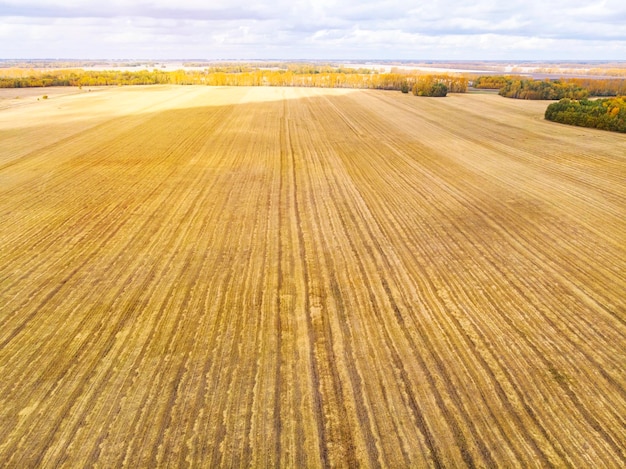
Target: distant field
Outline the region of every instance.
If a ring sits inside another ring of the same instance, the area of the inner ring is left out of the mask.
[[[87,89],[82,90],[77,87],[48,87],[44,88],[0,88],[0,110],[11,107],[20,106],[34,102],[38,100],[42,100],[43,96],[47,96],[48,99],[74,94],[91,92]],[[0,119],[4,119],[1,115]],[[93,88],[95,92],[96,87]]]
[[[358,467],[625,467],[626,456],[626,136],[543,121],[546,103],[511,100],[488,94],[459,94],[441,98],[418,98],[395,92],[285,88],[154,87],[117,88],[59,96],[0,109],[0,467]]]

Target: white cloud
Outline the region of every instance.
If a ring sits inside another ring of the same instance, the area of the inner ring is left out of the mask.
[[[580,0],[473,0],[469,1],[433,0],[426,2],[392,0],[368,1],[297,0],[221,1],[188,0],[176,3],[169,0],[109,0],[102,2],[87,0],[66,0],[62,3],[48,0],[0,0],[0,58],[52,57],[109,58],[371,58],[542,59],[626,59],[626,2],[619,0],[584,1]]]

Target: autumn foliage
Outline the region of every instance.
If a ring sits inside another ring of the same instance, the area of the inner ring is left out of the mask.
[[[473,87],[479,89],[495,89],[499,90],[505,86],[515,78],[510,76],[496,75],[486,75],[484,76],[480,76],[475,79],[474,78]]]
[[[498,92],[501,96],[520,99],[543,100],[553,100],[565,98],[580,99],[587,97],[589,93],[587,90],[573,83],[564,82],[559,80],[514,80],[509,82]]]
[[[172,77],[170,73],[156,70],[150,71],[145,70],[141,71],[86,71],[78,69],[48,71],[44,72],[32,70],[9,69],[0,72],[0,88],[19,88],[61,86],[97,86],[120,85],[135,85],[166,84],[171,82]]]
[[[282,68],[257,68],[240,65],[236,66],[213,67],[202,70],[185,70],[169,71],[155,70],[128,71],[106,70],[101,71],[69,70],[58,70],[42,72],[33,70],[8,69],[0,72],[0,88],[15,88],[61,86],[93,86],[175,84],[183,85],[202,84],[212,86],[272,86],[371,89],[393,90],[412,89],[421,83],[443,84],[449,92],[462,93],[467,91],[468,79],[461,75],[427,75],[417,72],[402,72],[382,73],[361,69],[334,68],[327,66],[286,65]]]
[[[558,102],[549,105],[545,113],[545,118],[552,121],[579,126],[595,128],[626,133],[626,98],[622,97],[611,98],[592,100],[585,99],[581,100],[562,99]]]
[[[590,96],[621,96],[626,95],[626,79],[621,78],[600,79],[578,78],[573,78],[566,80],[570,83],[576,84],[578,86],[588,90]]]
[[[542,80],[524,79],[508,75],[489,75],[476,77],[473,82],[473,87],[480,89],[499,89],[502,96],[521,99],[535,99],[546,100],[567,98],[580,99],[589,96],[615,96],[626,95],[626,79],[620,78],[608,78],[604,79],[588,78],[564,78],[557,80]]]
[[[413,94],[417,96],[436,97],[443,97],[447,96],[448,88],[445,83],[434,78],[430,76],[426,76],[418,79],[415,83],[412,90]]]

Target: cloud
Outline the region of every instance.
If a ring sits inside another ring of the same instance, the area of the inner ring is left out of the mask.
[[[99,4],[89,0],[66,0],[61,4],[47,0],[0,0],[0,36],[4,58],[52,57],[107,58],[360,58],[485,58],[618,59],[626,56],[626,6],[622,0],[583,1],[579,0],[512,0],[505,2],[493,0],[435,0],[420,2],[391,0],[365,1],[298,0],[220,1],[187,0],[178,4],[168,0],[108,0]]]

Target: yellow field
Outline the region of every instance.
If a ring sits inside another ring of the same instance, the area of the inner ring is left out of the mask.
[[[14,105],[6,100],[0,115],[0,461],[2,467],[292,467],[625,467],[626,455],[626,136],[543,121],[544,102],[515,101],[488,94],[449,95],[446,99],[418,98],[395,92],[268,88],[138,87],[82,92]]]

